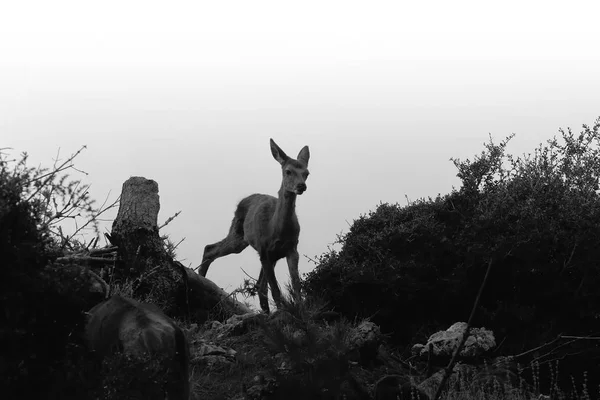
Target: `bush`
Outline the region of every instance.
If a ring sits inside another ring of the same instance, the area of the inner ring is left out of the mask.
[[[63,235],[58,223],[78,213],[93,213],[92,203],[87,196],[87,186],[82,186],[76,181],[69,181],[61,172],[69,168],[73,155],[67,163],[50,169],[30,168],[26,167],[27,155],[23,155],[19,161],[8,160],[5,154],[0,153],[0,260],[0,341],[3,345],[2,358],[0,365],[0,384],[8,395],[19,393],[19,397],[25,397],[44,388],[47,398],[66,398],[66,390],[73,390],[74,386],[82,384],[81,367],[86,359],[81,338],[85,311],[91,307],[89,295],[89,281],[83,278],[80,270],[55,266],[51,263],[66,248],[71,248],[81,245],[71,238]]]
[[[536,346],[564,331],[582,336],[600,332],[600,302],[598,262],[600,258],[600,198],[598,194],[598,180],[600,176],[600,119],[591,127],[584,125],[580,134],[562,130],[560,139],[554,138],[527,155],[514,157],[506,153],[506,147],[512,136],[497,145],[490,139],[481,154],[472,161],[452,159],[462,182],[461,188],[446,195],[417,201],[405,207],[395,204],[380,204],[370,213],[355,220],[348,233],[338,239],[343,248],[322,255],[315,270],[308,274],[304,283],[306,292],[326,298],[329,304],[349,318],[370,317],[399,344],[405,345],[424,340],[430,333],[467,318],[489,261],[493,261],[492,272],[476,315],[475,325],[491,328],[502,341],[503,353],[517,352]],[[593,350],[585,343],[587,352]]]

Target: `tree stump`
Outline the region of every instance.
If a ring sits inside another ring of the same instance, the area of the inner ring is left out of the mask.
[[[157,182],[141,177],[131,177],[123,184],[118,213],[112,225],[111,241],[117,248],[116,277],[123,282],[127,280],[133,283],[133,296],[158,304],[168,316],[191,317],[197,322],[202,322],[210,315],[226,319],[232,315],[250,312],[249,308],[233,299],[211,281],[186,268],[180,263],[172,259],[167,252],[163,241],[160,237],[157,221],[160,207]]]
[[[166,313],[173,313],[176,306],[176,299],[185,279],[185,273],[172,265],[172,261],[165,251],[163,242],[160,237],[157,222],[160,207],[157,182],[141,177],[131,177],[123,184],[118,213],[112,225],[111,240],[118,248],[117,270],[124,279],[133,279],[134,296],[147,298],[159,303]]]

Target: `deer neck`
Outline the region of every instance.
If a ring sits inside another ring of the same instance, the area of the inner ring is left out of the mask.
[[[278,193],[278,197],[272,221],[274,233],[278,236],[283,235],[288,231],[289,231],[295,214],[295,204],[297,195],[284,189],[282,185]]]

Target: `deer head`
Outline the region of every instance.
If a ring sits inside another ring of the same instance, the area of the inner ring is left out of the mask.
[[[309,172],[307,168],[310,155],[308,146],[304,146],[300,151],[296,160],[289,157],[283,151],[271,138],[270,140],[271,151],[275,160],[279,162],[282,168],[282,189],[288,192],[291,192],[300,195],[307,189],[306,180],[309,176]]]

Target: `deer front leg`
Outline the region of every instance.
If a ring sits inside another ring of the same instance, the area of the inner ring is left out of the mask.
[[[280,307],[282,302],[281,299],[281,292],[278,284],[276,278],[275,271],[274,273],[275,262],[273,262],[268,258],[261,258],[262,268],[261,272],[265,273],[263,279],[269,284],[274,301],[277,306]]]
[[[259,301],[261,308],[265,313],[269,314],[270,312],[268,300],[267,279],[265,278],[264,269],[261,267],[258,280],[257,282],[258,290]]]
[[[296,301],[300,301],[301,284],[299,274],[298,266],[299,258],[299,254],[295,248],[286,258],[288,266],[292,287],[294,297]]]

